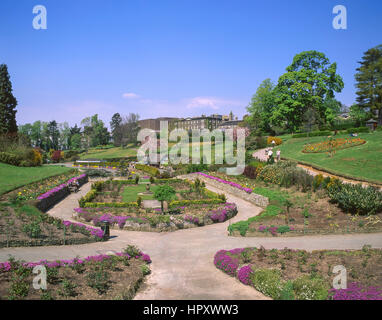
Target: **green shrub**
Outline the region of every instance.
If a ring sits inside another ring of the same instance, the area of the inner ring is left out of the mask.
[[[85,173],[90,177],[107,177],[111,176],[112,173],[104,169],[85,169],[84,172]]]
[[[279,270],[271,269],[256,269],[250,276],[251,281],[254,287],[259,291],[275,300],[280,299],[281,293],[283,286],[281,282],[281,276]]]
[[[96,290],[99,295],[101,295],[107,292],[110,286],[110,274],[103,269],[104,268],[96,267],[88,273],[86,277],[87,285],[92,288]]]
[[[47,274],[47,282],[50,284],[54,284],[58,282],[59,278],[58,271],[58,267],[49,267],[51,268],[46,268]]]
[[[39,238],[41,235],[41,231],[42,233],[39,223],[36,221],[23,225],[23,232],[27,234],[32,238]]]
[[[326,131],[313,131],[309,133],[298,133],[293,135],[292,138],[299,138],[308,137],[323,136],[327,136],[332,135],[332,131],[324,130]]]
[[[353,133],[367,133],[369,132],[369,128],[367,127],[360,127],[356,128],[350,128],[345,131],[350,134]]]
[[[143,171],[151,175],[151,176],[158,177],[160,176],[160,172],[159,169],[154,167],[137,163],[139,164],[135,164],[135,168],[139,170]]]
[[[150,274],[151,271],[149,266],[145,264],[144,264],[140,266],[142,273],[144,276]]]
[[[58,292],[58,294],[64,297],[75,297],[77,294],[75,290],[75,288],[78,286],[70,280],[68,279],[63,279],[63,280],[61,283],[61,287]]]
[[[289,280],[289,281],[286,282],[283,287],[280,294],[280,300],[295,300],[295,295],[293,289],[293,282]]]
[[[19,299],[27,296],[29,292],[30,283],[29,282],[25,277],[18,275],[13,275],[11,279],[11,284],[8,293],[8,298],[11,300]]]
[[[295,296],[297,300],[327,300],[329,287],[323,279],[319,278],[312,278],[307,275],[296,279],[293,282],[293,289]]]
[[[277,233],[283,234],[284,233],[291,231],[290,227],[287,225],[281,225],[283,226],[279,226],[277,229]]]
[[[347,212],[363,215],[371,214],[375,214],[382,211],[382,193],[372,186],[364,187],[360,184],[355,185],[351,184],[336,182],[338,183],[328,183],[328,194],[332,202],[338,203],[339,207]]]
[[[43,300],[54,300],[54,298],[52,296],[50,291],[42,291],[41,296],[40,294],[40,299]]]
[[[79,199],[78,202],[80,207],[84,207],[85,203],[87,203],[91,201],[95,198],[97,194],[97,190],[95,189],[91,189],[88,193]]]
[[[132,245],[129,245],[124,249],[124,253],[128,254],[131,257],[135,257],[140,255],[140,251],[136,246]]]
[[[187,167],[187,173],[191,173],[205,171],[209,168],[208,167],[206,164],[189,164]]]
[[[19,166],[20,162],[20,161],[19,157],[11,153],[7,152],[0,152],[0,162],[16,166]]]
[[[123,208],[134,207],[138,207],[138,206],[137,202],[86,202],[82,205],[80,204],[81,207],[89,208],[108,207]]]
[[[137,200],[136,203],[137,201],[137,206],[140,207],[141,207],[142,203],[142,197],[140,196],[138,196]]]

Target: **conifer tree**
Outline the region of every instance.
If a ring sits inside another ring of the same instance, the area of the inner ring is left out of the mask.
[[[17,133],[16,114],[16,108],[17,102],[16,98],[12,95],[12,85],[8,71],[7,65],[1,63],[0,68],[0,134],[10,134]]]
[[[356,69],[357,71],[356,75],[355,75],[357,92],[356,90],[358,105],[371,115],[376,115],[378,112],[378,120],[380,125],[382,125],[382,44],[366,51],[360,62],[360,67]]]

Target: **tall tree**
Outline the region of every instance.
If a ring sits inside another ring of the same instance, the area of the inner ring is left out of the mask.
[[[123,145],[127,145],[128,143],[132,143],[136,144],[138,143],[137,138],[138,132],[140,128],[139,127],[138,121],[139,119],[139,115],[134,113],[130,113],[124,120],[121,126],[122,132],[122,143]]]
[[[35,121],[32,125],[31,133],[31,137],[32,143],[34,146],[42,148],[42,125],[41,121]]]
[[[60,133],[59,131],[57,122],[54,120],[52,121],[50,121],[47,125],[47,132],[50,142],[50,148],[52,148],[56,151],[59,147],[59,137]]]
[[[362,126],[368,118],[368,112],[366,112],[364,108],[359,106],[358,104],[353,104],[350,108],[349,114],[350,116],[355,122],[357,126]]]
[[[382,124],[382,45],[379,45],[366,51],[360,62],[360,67],[356,69],[358,71],[355,75],[357,92],[356,90],[357,97],[356,99],[359,106],[369,113],[369,116],[373,116],[378,112],[378,121],[381,126]]]
[[[329,59],[322,53],[315,51],[306,51],[300,53],[295,56],[291,65],[286,68],[287,72],[280,77],[276,89],[276,100],[277,107],[274,111],[271,118],[271,122],[277,125],[282,125],[290,131],[295,131],[301,127],[303,123],[303,116],[309,108],[315,111],[317,118],[326,123],[326,109],[325,100],[334,97],[334,92],[339,92],[343,89],[344,85],[342,78],[336,72],[337,67],[336,63],[330,63]]]
[[[94,147],[100,145],[104,145],[108,143],[110,139],[110,135],[102,120],[98,119],[98,114],[86,118],[81,121],[81,124],[85,126],[83,132],[87,142],[87,147]]]
[[[70,137],[71,137],[69,124],[67,122],[63,122],[58,125],[59,131],[59,145],[60,149],[65,150],[69,148],[70,144]]]
[[[1,63],[0,68],[0,133],[6,134],[10,134],[17,133],[18,130],[16,122],[16,110],[17,102],[16,98],[12,95],[12,85],[8,71],[7,65]]]
[[[275,101],[274,85],[270,79],[265,79],[260,85],[253,96],[249,105],[247,108],[249,115],[246,119],[246,121],[249,125],[255,132],[260,129],[262,131],[267,132],[271,132],[270,122],[270,118],[274,109],[276,108]]]
[[[120,146],[122,141],[122,129],[121,131],[122,118],[120,114],[119,113],[115,113],[112,117],[110,124],[112,137],[115,146]]]

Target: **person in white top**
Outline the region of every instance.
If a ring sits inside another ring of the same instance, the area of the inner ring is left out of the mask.
[[[273,156],[273,151],[270,149],[268,152],[268,157],[267,162],[270,163]]]
[[[280,160],[281,151],[279,150],[277,150],[276,154],[277,162],[281,161]]]

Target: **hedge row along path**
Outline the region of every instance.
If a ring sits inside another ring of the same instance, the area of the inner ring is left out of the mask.
[[[275,248],[280,249],[286,248],[311,250],[320,249],[361,249],[365,243],[377,248],[382,248],[382,234],[368,234],[325,236],[311,236],[291,238],[253,238],[229,237],[227,231],[228,224],[234,222],[247,219],[260,213],[262,209],[231,194],[226,193],[227,201],[236,203],[239,211],[237,216],[226,222],[202,227],[163,233],[111,230],[112,237],[109,241],[82,245],[46,247],[10,248],[0,249],[0,261],[6,261],[10,254],[17,258],[29,261],[65,259],[120,251],[129,244],[137,245],[141,250],[149,254],[152,260],[152,274],[148,276],[146,283],[142,287],[134,299],[268,299],[251,287],[243,285],[237,280],[228,276],[216,268],[213,263],[213,259],[216,252],[221,249],[231,249],[241,247],[258,247],[262,245],[267,249]],[[78,193],[73,193],[46,213],[64,219],[71,220],[73,209],[78,206],[78,199],[89,191],[91,182],[83,185]],[[215,192],[220,191],[207,184],[207,188]]]
[[[308,173],[313,176],[315,176],[319,174],[321,174],[325,177],[330,177],[337,178],[344,182],[353,184],[357,184],[361,183],[365,187],[369,186],[374,186],[378,188],[382,191],[382,185],[378,185],[364,181],[358,180],[354,180],[346,178],[329,173],[328,172],[316,169],[308,165],[303,165],[305,164],[298,163],[297,166],[302,168],[303,169]],[[262,161],[267,161],[267,157],[265,154],[265,150],[268,149],[274,149],[271,147],[267,148],[265,148],[256,150],[252,155],[255,158],[257,158]],[[281,157],[282,160],[288,160],[288,159]],[[275,153],[273,156],[275,157]]]

